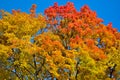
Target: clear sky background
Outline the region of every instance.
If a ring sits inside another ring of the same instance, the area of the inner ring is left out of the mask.
[[[111,22],[113,23],[113,27],[118,29],[120,33],[120,0],[0,0],[0,9],[2,9],[6,11],[11,12],[12,9],[19,9],[23,12],[25,12],[29,13],[29,10],[32,4],[37,4],[37,13],[41,13],[43,14],[45,9],[49,7],[50,6],[52,6],[54,2],[58,2],[59,5],[63,5],[67,3],[68,1],[73,2],[77,10],[81,10],[80,9],[83,5],[87,4],[92,10],[97,12],[98,17],[102,18],[104,20],[104,24],[106,25],[110,22]]]

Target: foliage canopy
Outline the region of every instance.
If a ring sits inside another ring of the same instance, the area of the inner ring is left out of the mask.
[[[30,9],[30,14],[23,12],[18,11],[20,10],[14,10],[13,9],[12,14],[1,10],[0,29],[0,79],[2,80],[6,79],[19,80],[40,80],[38,79],[45,80],[54,80],[52,79],[59,80],[105,80],[120,79],[120,34],[116,29],[112,27],[112,23],[107,24],[109,25],[104,25],[102,19],[97,17],[97,15],[95,11],[90,10],[90,8],[86,5],[81,8],[80,11],[77,11],[73,3],[69,2],[65,5],[60,6],[56,3],[54,3],[54,5],[49,7],[45,10],[44,15],[39,14],[38,16],[35,12],[37,6],[34,3]]]

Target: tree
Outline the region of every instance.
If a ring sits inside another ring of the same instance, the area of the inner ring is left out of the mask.
[[[120,34],[116,29],[112,27],[112,23],[107,24],[109,25],[104,25],[102,19],[98,18],[96,12],[91,10],[90,9],[87,5],[83,6],[79,11],[76,10],[73,3],[69,2],[66,5],[60,6],[56,3],[45,10],[45,12],[44,16],[40,15],[36,15],[35,10],[37,5],[33,4],[29,14],[15,10],[14,9],[12,14],[2,11],[1,10],[0,29],[0,65],[1,69],[0,76],[1,74],[0,79],[17,79],[22,80],[26,79],[35,80],[43,79],[52,80],[56,79],[59,80],[100,80],[112,80],[113,78],[118,79],[119,79],[120,63],[120,59],[119,61],[120,55]]]

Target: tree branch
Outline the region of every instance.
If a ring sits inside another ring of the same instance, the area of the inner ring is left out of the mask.
[[[77,80],[78,71],[78,67],[80,60],[78,60],[76,66],[76,72],[75,79]]]

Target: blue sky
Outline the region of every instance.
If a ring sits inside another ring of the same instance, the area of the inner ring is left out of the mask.
[[[0,0],[0,9],[4,9],[6,11],[11,12],[12,9],[20,9],[21,11],[29,13],[29,10],[32,4],[37,4],[37,13],[43,13],[45,9],[52,5],[53,5],[54,2],[58,2],[59,5],[63,5],[67,3],[68,1],[73,2],[77,10],[81,10],[80,9],[83,5],[87,4],[92,10],[97,12],[98,17],[102,18],[104,20],[104,24],[106,25],[110,22],[114,23],[113,24],[113,27],[118,29],[120,32],[120,0]]]

